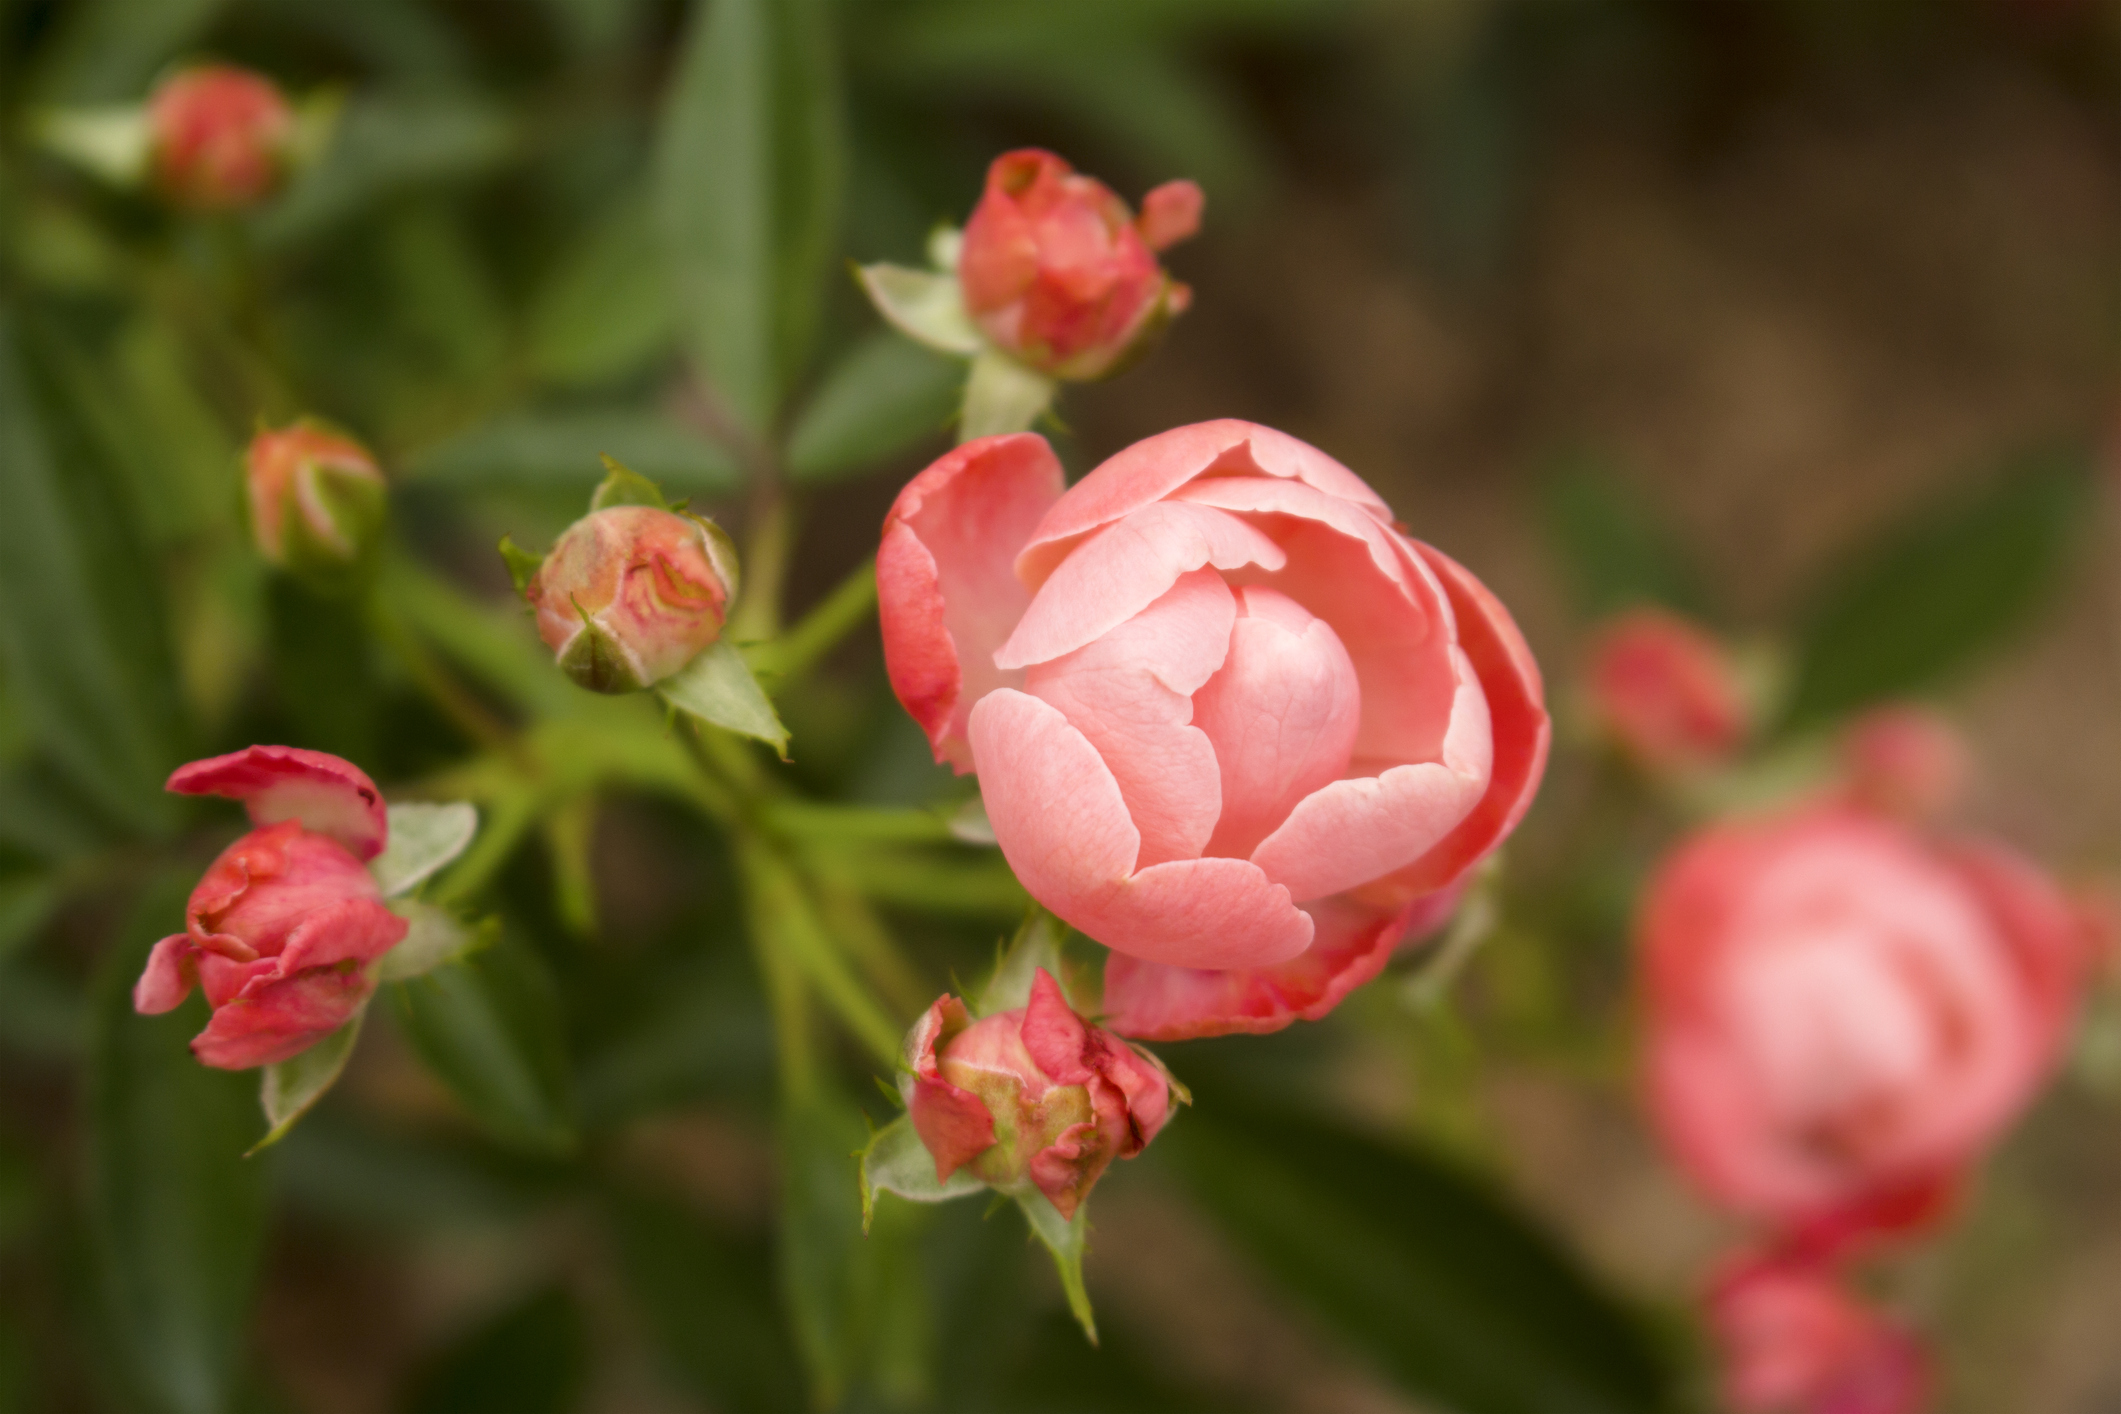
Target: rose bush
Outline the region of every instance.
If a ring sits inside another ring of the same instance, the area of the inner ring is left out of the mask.
[[[1645,1065],[1650,1106],[1670,1148],[1708,1194],[1729,1208],[1809,1233],[1812,1245],[1831,1250],[1870,1230],[1926,1225],[1963,1172],[2030,1098],[2053,1064],[2075,1010],[2085,943],[2080,918],[2046,875],[1998,844],[1934,841],[1883,818],[1830,802],[1771,818],[1717,824],[1683,845],[1650,882],[1639,921],[1646,999]]]
[[[1538,671],[1508,612],[1469,572],[1397,529],[1385,504],[1354,473],[1296,438],[1228,419],[1172,430],[1118,453],[1065,493],[1060,465],[1043,439],[1029,433],[974,440],[939,460],[903,489],[887,518],[877,573],[887,665],[898,698],[927,732],[937,759],[977,774],[997,840],[1027,890],[1057,915],[1113,951],[1105,972],[1105,1010],[1115,1031],[1154,1039],[1270,1029],[1322,1014],[1380,968],[1398,941],[1446,916],[1464,875],[1514,828],[1538,787],[1550,736]]]
[[[221,852],[192,893],[186,910],[186,931],[157,942],[134,992],[135,1008],[150,1015],[175,1009],[196,986],[203,988],[214,1015],[190,1048],[201,1063],[224,1069],[244,1069],[285,1060],[321,1040],[349,1020],[376,988],[373,964],[407,935],[408,922],[383,904],[378,884],[364,865],[384,851],[389,823],[381,794],[365,773],[339,757],[293,747],[254,746],[232,754],[191,763],[172,774],[167,788],[182,794],[226,796],[243,802],[256,827]]]

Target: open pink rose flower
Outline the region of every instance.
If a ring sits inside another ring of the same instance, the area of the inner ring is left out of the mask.
[[[236,753],[192,763],[173,773],[167,788],[178,793],[220,795],[243,801],[256,827],[222,852],[193,891],[187,907],[186,931],[157,942],[133,994],[137,1011],[150,1014],[172,1011],[197,986],[203,988],[214,1015],[190,1047],[198,1061],[222,1069],[242,1069],[284,1061],[309,1047],[347,1022],[375,990],[374,963],[405,937],[409,924],[385,906],[365,862],[381,853],[387,840],[387,813],[381,795],[364,772],[336,756],[296,748],[257,745]]]
[[[908,1035],[902,1086],[912,1123],[943,1181],[963,1167],[1003,1193],[1036,1187],[1066,1219],[1071,1217],[1112,1160],[1137,1155],[1167,1121],[1172,1101],[1166,1074],[1117,1036],[1089,1024],[1070,1007],[1054,978],[1041,968],[1035,975],[1027,1006],[973,1020],[964,1003],[952,995],[939,998]]]
[[[1914,1414],[1925,1406],[1931,1381],[1927,1357],[1916,1337],[1849,1294],[1828,1270],[1769,1257],[1742,1260],[1716,1282],[1708,1299],[1708,1318],[1722,1355],[1724,1399],[1738,1414]]]
[[[1112,190],[1049,152],[1027,149],[1004,154],[991,164],[983,197],[965,227],[958,272],[968,314],[993,344],[1042,372],[1064,379],[1094,379],[1111,374],[1190,301],[1189,289],[1167,277],[1155,254],[1197,232],[1204,198],[1192,181],[1171,181],[1148,192],[1138,219]]]
[[[2081,919],[2051,881],[2028,862],[1992,843],[1937,843],[1889,819],[1827,803],[1773,818],[1720,824],[1697,835],[1666,861],[1647,890],[1638,923],[1646,990],[1646,1081],[1653,1114],[1670,1148],[1710,1197],[1735,1210],[1783,1225],[1794,1243],[1828,1255],[1865,1237],[1933,1223],[1960,1176],[2026,1104],[2052,1068],[2074,1015],[2087,948]]]
[[[1537,669],[1508,613],[1465,569],[1397,529],[1385,504],[1356,475],[1315,449],[1263,426],[1228,419],[1176,429],[1126,448],[1069,490],[1046,441],[1030,433],[980,439],[956,449],[908,483],[888,515],[877,569],[887,666],[899,699],[927,732],[937,758],[976,772],[998,843],[1031,895],[1112,953],[1105,974],[1107,1023],[1122,1034],[1165,1039],[1275,1028],[1324,1013],[1381,967],[1398,941],[1446,916],[1464,875],[1514,828],[1539,784],[1550,735]]]

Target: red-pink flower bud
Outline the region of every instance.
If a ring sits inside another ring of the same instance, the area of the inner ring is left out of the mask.
[[[1027,149],[1006,153],[991,164],[984,194],[965,228],[958,269],[966,309],[990,341],[1022,362],[1057,378],[1096,379],[1112,373],[1191,300],[1188,288],[1169,279],[1154,253],[1197,233],[1203,199],[1199,187],[1188,180],[1168,183],[1148,193],[1139,222],[1111,190],[1047,151]]]
[[[649,506],[620,505],[592,512],[569,528],[524,587],[543,641],[556,653],[559,666],[582,687],[614,694],[639,690],[671,676],[719,637],[734,579],[733,559],[719,531],[693,516]]]
[[[1927,1357],[1916,1337],[1851,1296],[1825,1271],[1801,1263],[1757,1258],[1742,1262],[1716,1283],[1708,1298],[1708,1319],[1722,1354],[1724,1399],[1739,1414],[1913,1414],[1925,1404],[1930,1383]]]
[[[1947,813],[1962,800],[1972,774],[1972,759],[1963,737],[1951,724],[1929,709],[1904,703],[1874,709],[1857,719],[1844,733],[1840,749],[1849,798],[1869,809],[1916,821]]]
[[[1748,727],[1745,703],[1728,655],[1715,639],[1690,622],[1665,610],[1639,607],[1612,618],[1595,636],[1585,676],[1591,706],[1604,732],[1640,763],[1655,770],[1679,770],[1715,764],[1731,755],[1743,741]]]
[[[275,566],[326,585],[340,581],[364,564],[377,544],[387,512],[387,485],[371,454],[360,443],[306,417],[280,429],[260,429],[245,454],[246,499],[254,541],[262,557]]]
[[[270,193],[283,177],[296,129],[294,113],[276,85],[249,70],[211,63],[170,74],[152,93],[148,106],[153,170],[158,185],[173,203],[199,210],[235,209],[251,205]]]
[[[914,1128],[934,1160],[939,1182],[964,1167],[997,1190],[1017,1194],[1036,1187],[1069,1219],[1114,1157],[1133,1157],[1155,1136],[1170,1114],[1170,1083],[1161,1069],[1116,1035],[1091,1025],[1071,1009],[1050,973],[1039,969],[1026,1006],[973,1020],[963,1002],[948,994],[939,999],[909,1033],[903,1089]]]
[[[190,763],[172,775],[168,788],[179,793],[223,795],[244,801],[256,826],[217,857],[189,898],[186,930],[157,943],[133,995],[138,1012],[168,1012],[200,985],[215,1013],[191,1048],[201,1063],[230,1070],[284,1061],[332,1033],[352,1017],[376,987],[373,964],[407,935],[407,921],[386,907],[364,861],[380,854],[387,837],[387,816],[379,793],[364,772],[335,756],[295,748],[255,746],[231,755]]]

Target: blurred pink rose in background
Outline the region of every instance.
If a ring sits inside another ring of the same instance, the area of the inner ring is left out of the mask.
[[[1912,704],[1893,704],[1871,710],[1855,720],[1844,732],[1839,747],[1849,795],[1858,803],[1878,812],[1917,821],[1947,813],[1962,801],[1974,770],[1971,755],[1961,734],[1936,711]]]
[[[1036,1187],[1069,1219],[1113,1158],[1133,1157],[1155,1136],[1170,1115],[1170,1084],[1164,1073],[1121,1038],[1089,1024],[1071,1008],[1050,973],[1037,970],[1027,1006],[973,1020],[963,1002],[950,995],[939,998],[908,1035],[901,1085],[915,1130],[935,1162],[938,1182],[963,1168],[1005,1193]]]
[[[404,938],[409,924],[386,906],[364,862],[380,854],[387,840],[387,815],[379,791],[362,771],[336,756],[296,748],[255,745],[237,753],[191,763],[171,775],[168,788],[178,793],[220,795],[243,801],[256,827],[222,852],[190,896],[185,931],[157,942],[133,994],[137,1011],[152,1014],[173,1010],[199,985],[215,1011],[206,1029],[191,1043],[195,1057],[211,1067],[241,1069],[283,1061],[315,1044],[350,1019],[375,988],[372,964]]]
[[[1108,1023],[1123,1034],[1162,1038],[1272,1029],[1325,1012],[1382,966],[1396,942],[1447,913],[1454,886],[1514,828],[1538,787],[1550,735],[1537,668],[1508,613],[1470,573],[1396,529],[1388,509],[1357,476],[1312,447],[1259,425],[1227,419],[1169,431],[1118,453],[1063,495],[1062,469],[1043,439],[1027,433],[972,441],[936,462],[903,490],[888,517],[877,569],[887,666],[899,699],[926,730],[938,759],[977,773],[996,837],[1023,885],[1058,916],[1114,951],[1105,976]]]
[[[260,428],[246,449],[244,465],[246,502],[253,538],[261,556],[276,567],[304,573],[330,573],[355,566],[374,548],[387,511],[387,485],[368,449],[355,440],[306,417],[280,429]]]
[[[1716,764],[1730,757],[1743,744],[1749,727],[1747,710],[1730,657],[1721,643],[1694,623],[1661,608],[1630,609],[1607,621],[1594,636],[1585,671],[1585,686],[1598,727],[1638,763],[1657,771],[1681,770]]]
[[[2064,896],[2039,869],[1999,845],[1983,842],[1938,843],[1887,819],[1831,803],[1772,818],[1718,824],[1696,835],[1665,862],[1647,889],[1638,922],[1646,992],[1646,1069],[1650,1106],[1669,1147],[1710,1197],[1736,1211],[1785,1225],[1822,1252],[1845,1247],[1870,1231],[1907,1230],[1940,1216],[1953,1183],[2014,1118],[2049,1073],[2075,1013],[2084,959],[2084,928]]]
[[[1710,1327],[1722,1354],[1724,1399],[1739,1414],[1912,1414],[1926,1404],[1930,1383],[1927,1359],[1918,1339],[1851,1295],[1828,1270],[1769,1257],[1743,1259],[1714,1283],[1707,1302]]]
[[[295,130],[294,114],[278,88],[265,77],[235,66],[212,64],[182,69],[160,82],[148,100],[152,164],[156,183],[174,203],[200,210],[227,210],[251,205],[270,193],[281,181]]]
[[[592,512],[569,527],[524,587],[524,596],[536,611],[539,636],[556,653],[559,666],[579,685],[597,692],[620,693],[643,689],[674,674],[719,637],[735,579],[734,560],[718,533],[694,516],[649,506],[621,505]]]
[[[965,227],[958,271],[967,311],[989,340],[1019,360],[1056,378],[1093,379],[1112,373],[1190,299],[1189,289],[1167,277],[1154,254],[1197,233],[1204,198],[1197,184],[1179,180],[1154,188],[1144,199],[1140,219],[1104,184],[1076,173],[1053,153],[1026,148],[999,156],[989,168],[985,193]]]

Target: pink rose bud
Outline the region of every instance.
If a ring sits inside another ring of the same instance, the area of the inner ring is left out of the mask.
[[[1054,377],[1086,381],[1111,374],[1190,301],[1188,288],[1169,279],[1154,253],[1197,233],[1203,200],[1199,187],[1190,181],[1170,182],[1148,193],[1138,222],[1112,190],[1048,152],[1028,148],[1002,155],[990,166],[984,195],[965,228],[958,270],[967,311],[989,340],[1019,360]]]
[[[939,1183],[963,1167],[997,1190],[1017,1195],[1035,1187],[1069,1220],[1113,1158],[1132,1158],[1151,1141],[1170,1115],[1170,1083],[1162,1071],[1118,1036],[1089,1024],[1071,1008],[1049,972],[1037,970],[1027,1006],[973,1020],[963,1002],[945,994],[909,1032],[901,1086],[915,1130],[933,1158]]]
[[[1914,705],[1898,704],[1875,709],[1858,718],[1845,732],[1839,748],[1849,797],[1864,807],[1917,822],[1947,813],[1962,801],[1972,773],[1972,760],[1964,739],[1950,723],[1931,710]]]
[[[1747,1260],[1717,1282],[1708,1299],[1708,1320],[1722,1355],[1724,1400],[1737,1414],[1914,1414],[1926,1406],[1930,1383],[1927,1356],[1914,1336],[1851,1296],[1828,1272],[1803,1264],[1769,1258]]]
[[[1389,509],[1356,475],[1315,449],[1267,427],[1231,420],[1178,428],[1121,451],[1071,489],[1046,441],[1031,433],[974,440],[942,458],[904,488],[887,518],[877,571],[887,670],[899,699],[927,732],[937,758],[976,771],[996,839],[1025,888],[1058,916],[1111,950],[1103,1001],[1115,1032],[1154,1040],[1274,1028],[1323,1014],[1376,972],[1412,928],[1434,926],[1434,903],[1515,828],[1541,778],[1550,733],[1537,668],[1507,611],[1467,570],[1395,529]]]
[[[543,640],[556,653],[559,666],[578,684],[595,692],[618,693],[640,690],[672,675],[719,637],[735,573],[722,540],[703,521],[682,513],[642,505],[619,505],[592,512],[569,528],[524,588]]]
[[[1667,1145],[1708,1195],[1736,1211],[1780,1223],[1810,1250],[1829,1255],[1866,1237],[1912,1230],[1943,1215],[1956,1182],[2026,1104],[2051,1071],[2075,1013],[2084,965],[2082,922],[2050,879],[2014,854],[1989,843],[1936,844],[1892,821],[1832,803],[1780,817],[1716,825],[1686,842],[1657,871],[1637,918],[1645,988],[1647,1098]]]
[[[290,106],[272,81],[250,71],[213,63],[181,70],[162,81],[147,101],[153,171],[159,188],[176,204],[199,210],[227,210],[250,206],[275,190],[284,175],[296,125]]]
[[[409,924],[383,904],[365,862],[381,852],[387,838],[387,811],[373,782],[359,769],[334,755],[288,747],[254,746],[238,753],[187,764],[172,775],[168,788],[178,793],[220,795],[244,801],[256,827],[218,856],[189,898],[185,931],[156,943],[133,995],[139,1013],[167,1013],[200,985],[213,1009],[212,1020],[192,1043],[194,1057],[211,1067],[242,1069],[283,1061],[303,1051],[346,1023],[375,990],[374,963],[405,937]]]
[[[1641,608],[1626,611],[1608,621],[1594,637],[1586,672],[1586,685],[1594,714],[1609,737],[1640,764],[1657,771],[1684,770],[1716,764],[1735,753],[1748,731],[1746,707],[1728,654],[1716,640],[1691,622],[1661,609]]]
[[[267,562],[326,587],[341,583],[365,565],[378,543],[387,513],[387,486],[381,473],[365,446],[306,417],[282,429],[258,431],[245,455],[246,502],[255,544]]]

